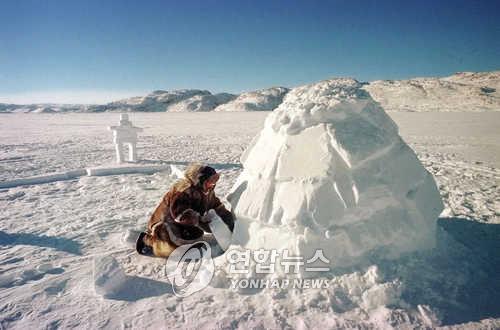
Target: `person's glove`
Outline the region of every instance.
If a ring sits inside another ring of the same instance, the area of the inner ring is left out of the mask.
[[[176,222],[185,225],[191,225],[196,226],[200,223],[201,217],[199,213],[191,209],[187,209],[181,213],[178,217],[173,220]]]
[[[214,209],[210,209],[201,217],[200,222],[203,223],[210,223],[212,220],[214,215],[216,215],[216,213]]]

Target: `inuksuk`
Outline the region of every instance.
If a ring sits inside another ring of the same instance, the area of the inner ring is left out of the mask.
[[[124,157],[123,146],[128,144],[129,148],[129,157],[128,161],[133,162],[137,162],[137,146],[138,134],[136,133],[143,131],[143,129],[138,127],[133,126],[132,122],[129,119],[128,114],[121,114],[120,119],[119,126],[109,126],[108,129],[113,131],[114,141],[116,151],[117,163],[124,163]]]

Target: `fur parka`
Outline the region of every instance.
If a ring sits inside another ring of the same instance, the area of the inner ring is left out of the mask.
[[[204,166],[200,164],[192,164],[185,171],[185,177],[177,181],[164,196],[154,211],[149,220],[148,225],[148,232],[155,255],[161,254],[162,257],[172,251],[155,251],[155,246],[155,242],[168,243],[170,250],[175,249],[175,247],[193,242],[199,239],[203,236],[204,231],[210,232],[210,229],[203,217],[209,209],[213,209],[229,227],[232,232],[234,225],[234,218],[231,212],[226,209],[224,205],[215,195],[213,190],[204,193],[200,179],[202,170]],[[166,250],[158,248],[156,250]]]

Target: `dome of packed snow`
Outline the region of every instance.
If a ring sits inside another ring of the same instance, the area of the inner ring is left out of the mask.
[[[276,249],[309,258],[321,249],[332,267],[349,266],[372,254],[392,258],[406,252],[432,247],[435,239],[435,223],[443,207],[439,192],[432,176],[422,165],[414,152],[399,136],[397,126],[363,88],[362,84],[352,79],[333,79],[296,88],[289,92],[280,106],[267,117],[263,129],[254,139],[242,156],[243,171],[227,197],[237,218],[233,243],[248,249]]]

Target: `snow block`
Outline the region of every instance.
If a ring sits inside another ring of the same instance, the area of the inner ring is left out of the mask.
[[[403,253],[434,246],[436,220],[443,208],[439,192],[432,176],[424,168],[413,151],[399,136],[397,126],[379,105],[362,88],[362,84],[352,79],[334,79],[296,88],[289,92],[280,106],[267,117],[263,128],[242,156],[243,171],[228,195],[228,199],[237,218],[245,220],[236,222],[233,243],[251,249],[288,249],[291,255],[299,255],[309,260],[321,248],[331,267],[352,265],[373,253],[392,259]],[[245,238],[239,243],[237,237]]]
[[[210,226],[211,231],[220,247],[225,251],[230,246],[232,238],[232,234],[228,227],[212,208],[208,213],[211,219],[209,223],[209,228]]]
[[[125,282],[127,281],[127,276],[118,264],[117,260],[110,256],[104,256],[106,257],[94,259],[94,270],[93,268],[94,285],[96,293],[106,298],[112,298],[116,296],[121,292]]]
[[[0,182],[0,188],[11,188],[19,186],[34,185],[54,182],[59,181],[69,180],[80,177],[86,175],[86,169],[79,169],[65,172],[57,173],[46,175],[24,178]]]
[[[103,166],[84,169],[80,169],[57,173],[32,177],[27,178],[23,178],[0,182],[0,189],[7,188],[30,185],[35,185],[48,183],[75,179],[84,176],[105,176],[112,175],[133,174],[137,173],[146,174],[152,174],[157,172],[166,171],[172,172],[173,165],[159,165],[155,166],[145,165],[114,165],[112,166]]]
[[[105,176],[112,175],[129,174],[138,173],[151,174],[162,171],[170,171],[171,169],[170,165],[146,166],[136,165],[138,166],[124,166],[116,165],[118,166],[104,167],[106,166],[100,167],[89,168],[86,170],[88,176]]]

